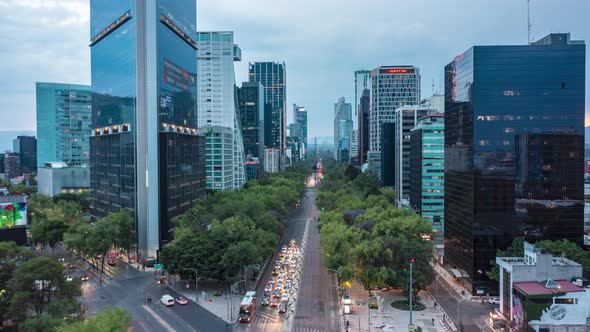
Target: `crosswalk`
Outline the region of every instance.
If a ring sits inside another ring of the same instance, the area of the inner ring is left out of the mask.
[[[329,332],[329,331],[323,328],[304,327],[294,327],[296,328],[292,329],[292,332]]]

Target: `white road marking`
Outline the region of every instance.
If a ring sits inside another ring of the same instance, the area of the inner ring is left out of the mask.
[[[159,322],[167,331],[172,332],[176,332],[176,330],[174,329],[160,316],[149,307],[147,305],[143,305],[141,306]]]

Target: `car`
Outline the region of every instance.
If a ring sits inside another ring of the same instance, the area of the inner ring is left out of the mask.
[[[272,307],[276,307],[278,306],[280,302],[280,298],[276,297],[271,300],[270,305]]]
[[[271,285],[273,284],[267,284],[265,287],[265,292],[269,292],[272,291],[273,286]]]
[[[80,278],[81,280],[82,281],[87,281],[89,280],[89,276],[87,274],[83,274],[83,276],[82,274]]]
[[[277,280],[278,285],[279,284],[282,284],[284,282],[284,278],[283,277],[279,277]]]
[[[493,297],[488,299],[488,303],[496,305],[496,304],[500,304],[500,299],[496,297]]]
[[[179,297],[177,297],[176,300],[177,303],[182,305],[186,305],[188,302],[189,301],[185,298],[181,296]]]
[[[283,301],[278,305],[278,312],[281,313],[286,313],[287,309],[287,302]]]
[[[275,278],[274,277],[270,277],[268,281],[268,284],[274,284],[275,282]]]
[[[296,204],[297,205],[294,207],[299,208],[301,207],[301,203],[298,201]]]
[[[169,295],[165,294],[167,295],[163,295],[160,300],[161,303],[166,306],[170,306],[174,305],[175,301],[173,297]]]
[[[66,275],[65,278],[66,281],[72,281],[73,279],[74,278],[70,275]]]
[[[262,298],[261,305],[264,306],[268,306],[270,303],[270,301],[269,297],[266,296]]]
[[[280,252],[279,252],[278,256],[281,257],[283,257],[285,254],[286,253],[282,251]]]
[[[70,263],[66,265],[68,266],[67,267],[71,269],[76,268],[76,264]]]
[[[275,285],[274,290],[277,291],[275,290],[281,291],[282,289],[282,283],[278,283],[278,281]]]
[[[281,293],[280,290],[275,290],[273,293],[273,298],[279,298],[281,297]]]
[[[263,296],[264,297],[270,297],[270,291],[264,291]]]
[[[289,268],[289,273],[295,273],[295,265],[291,265]]]
[[[287,279],[290,280],[292,280],[294,277],[294,273],[288,273],[287,275]]]
[[[279,269],[275,267],[272,272],[272,275],[278,275],[280,270],[281,269]]]
[[[110,266],[116,266],[117,264],[116,260],[112,259],[108,260],[107,264]]]
[[[293,248],[296,244],[296,241],[297,240],[293,239],[290,241],[290,244]]]
[[[285,293],[286,294],[282,294],[281,301],[288,301],[289,299],[289,294]]]

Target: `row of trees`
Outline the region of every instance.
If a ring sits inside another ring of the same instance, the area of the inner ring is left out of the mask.
[[[270,174],[256,181],[251,181],[239,190],[228,192],[217,192],[210,194],[175,222],[176,227],[173,241],[163,249],[160,258],[166,270],[172,274],[178,274],[187,279],[194,277],[194,273],[186,268],[197,269],[200,277],[222,280],[245,271],[246,266],[261,263],[276,250],[279,238],[285,228],[281,221],[295,205],[305,191],[305,180],[311,169],[311,162],[291,166],[287,171],[276,174]]]
[[[368,290],[375,286],[380,287],[392,286],[404,288],[407,294],[409,286],[409,263],[412,258],[415,262],[413,267],[414,293],[432,282],[433,272],[429,263],[432,256],[432,242],[427,239],[432,235],[432,225],[411,211],[394,207],[394,191],[379,188],[379,179],[370,172],[360,173],[352,166],[347,167],[328,160],[324,165],[324,178],[321,185],[317,204],[323,211],[319,224],[322,244],[324,248],[328,267],[339,272],[341,284],[347,286],[354,278]]]
[[[64,276],[64,265],[51,258],[43,256],[36,256],[27,248],[17,246],[14,242],[0,242],[0,327],[4,322],[6,317],[11,317],[12,321],[18,324],[19,330],[27,332],[78,331],[126,331],[130,321],[130,316],[121,309],[107,310],[89,321],[84,321],[83,308],[76,298],[81,295],[80,282],[77,278],[68,282]],[[95,327],[112,327],[112,329],[89,329]]]

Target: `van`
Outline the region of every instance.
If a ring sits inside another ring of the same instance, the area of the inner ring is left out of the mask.
[[[169,295],[163,295],[161,298],[160,302],[166,306],[170,306],[174,305],[175,302],[173,297]]]

